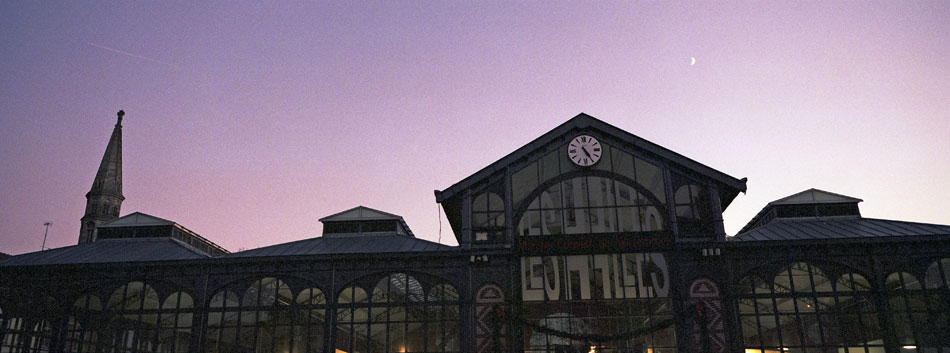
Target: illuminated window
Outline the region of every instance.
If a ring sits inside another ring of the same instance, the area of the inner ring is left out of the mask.
[[[426,294],[423,284],[412,276],[402,273],[396,273],[385,276],[374,283],[371,297],[360,285],[345,288],[338,298],[336,333],[336,350],[350,352],[459,352],[459,296],[454,287],[445,283],[433,285]]]
[[[304,289],[295,297],[287,284],[279,279],[268,277],[253,282],[239,299],[236,293],[228,290],[221,291],[214,295],[209,305],[208,328],[205,344],[205,351],[212,352],[323,352],[323,332],[325,312],[325,300],[321,291],[315,288]]]
[[[876,308],[868,281],[860,275],[849,273],[842,275],[834,283],[819,268],[807,263],[797,262],[783,267],[770,283],[754,275],[743,278],[738,285],[738,309],[743,341],[746,352],[795,352],[836,350],[840,352],[883,352],[882,330],[879,325]]]

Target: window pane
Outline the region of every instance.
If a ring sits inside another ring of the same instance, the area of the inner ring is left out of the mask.
[[[616,208],[593,208],[588,210],[588,215],[591,225],[591,232],[594,233],[616,232],[618,230],[616,216]]]
[[[562,182],[564,197],[564,208],[569,209],[587,207],[588,204],[587,199],[587,179],[580,176],[579,178],[575,178]]]
[[[618,174],[622,175],[632,180],[636,180],[636,176],[634,164],[632,156],[614,147],[611,147],[611,152],[613,156],[613,171]]]
[[[513,205],[519,204],[528,194],[536,189],[539,184],[538,179],[538,163],[535,162],[516,172],[512,176],[512,189]]]
[[[517,229],[516,234],[521,236],[532,235],[541,235],[541,219],[539,211],[526,211],[520,221]]]
[[[657,166],[636,157],[637,183],[643,186],[653,194],[661,203],[665,203],[665,185],[662,171]]]
[[[950,259],[942,259],[931,264],[928,268],[925,275],[925,283],[927,288],[933,289],[940,288],[946,285],[946,286],[950,287]]]
[[[589,177],[589,203],[591,207],[609,207],[615,205],[615,199],[613,183],[610,179],[598,177]]]
[[[542,227],[543,234],[550,235],[562,234],[564,231],[563,227],[562,210],[541,210],[542,222],[543,229]]]
[[[622,232],[641,232],[639,208],[631,207],[622,207],[617,209],[619,230]]]

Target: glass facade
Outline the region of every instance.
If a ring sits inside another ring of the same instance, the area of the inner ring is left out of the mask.
[[[661,170],[653,164],[612,147],[606,150],[600,162],[594,165],[590,173],[580,173],[574,164],[558,155],[565,155],[564,148],[559,148],[512,174],[512,194],[516,223],[514,233],[519,236],[574,234],[626,233],[660,231],[668,229],[664,176]]]
[[[525,322],[523,342],[526,352],[586,351],[593,345],[597,351],[612,352],[644,351],[657,352],[676,352],[675,328],[670,291],[669,273],[665,255],[661,253],[629,253],[624,254],[572,255],[522,258],[522,317]]]
[[[433,284],[427,291],[417,279],[404,273],[393,273],[378,280],[370,293],[360,285],[347,287],[342,291],[337,300],[336,325],[334,329],[336,336],[335,352],[460,352],[459,339],[459,294],[454,287],[446,283]]]
[[[317,288],[305,288],[294,294],[285,282],[272,277],[268,277],[253,282],[240,298],[233,291],[223,290],[214,295],[209,303],[207,330],[205,345],[205,352],[320,352],[324,350],[324,332],[326,312],[326,300],[321,290]]]
[[[844,273],[834,282],[818,268],[807,263],[798,262],[786,266],[769,282],[757,276],[749,276],[740,281],[738,291],[738,304],[744,345],[747,352],[883,352],[883,333],[879,319],[872,286],[864,276],[854,273]]]
[[[734,179],[684,157],[588,118],[559,130],[565,135],[548,135],[446,190],[434,192],[461,246],[455,247],[415,238],[401,217],[361,206],[323,219],[325,236],[225,255],[167,238],[182,240],[182,234],[142,225],[136,233],[120,226],[102,227],[99,242],[0,259],[0,352],[36,352],[387,353],[391,352],[682,353],[950,353],[950,240],[950,227],[861,218],[856,199],[812,189],[771,203],[734,240],[723,237],[721,212],[745,187],[745,180]],[[583,134],[603,141],[599,162],[583,167],[571,163],[565,142]],[[117,244],[144,253],[137,262],[107,246]],[[62,262],[57,256],[75,249],[85,250]],[[148,253],[155,249],[169,249],[168,253]]]

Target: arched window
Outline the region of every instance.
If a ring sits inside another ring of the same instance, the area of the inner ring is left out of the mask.
[[[239,323],[238,319],[240,315],[239,307],[240,301],[238,295],[231,291],[225,290],[216,293],[211,299],[209,303],[208,314],[208,327],[205,339],[205,352],[231,352],[237,340]]]
[[[920,312],[925,311],[925,306],[919,292],[921,285],[917,278],[907,272],[896,272],[887,276],[884,286],[888,293],[888,312],[898,344],[902,346],[915,347],[918,341],[916,334],[924,328],[920,325],[926,324],[926,314]],[[914,321],[918,319],[923,319],[919,322]]]
[[[236,295],[229,291],[221,291],[213,297],[209,306],[208,343],[206,350],[214,352],[228,352],[232,350],[252,352],[281,352],[290,351],[293,340],[294,298],[288,284],[278,279],[269,277],[255,281],[244,291],[239,308],[234,307],[237,301]]]
[[[520,236],[626,232],[643,232],[665,230],[665,221],[656,199],[646,196],[635,188],[623,182],[603,177],[588,176],[571,178],[549,186],[528,204],[519,221],[516,233]]]
[[[317,288],[309,288],[303,290],[297,295],[296,304],[296,314],[294,322],[293,347],[292,352],[296,353],[307,352],[322,352],[324,349],[324,329],[326,325],[326,319],[327,301],[322,291]]]
[[[459,350],[458,341],[458,292],[450,285],[442,283],[431,288],[428,297],[424,291],[422,283],[412,276],[402,273],[395,273],[383,277],[375,282],[372,297],[366,298],[366,292],[359,286],[347,287],[338,297],[336,337],[336,349],[349,352],[454,352]]]
[[[459,294],[455,287],[449,284],[440,284],[430,289],[426,304],[427,316],[427,334],[426,351],[431,352],[449,352],[459,350]]]
[[[491,190],[480,193],[472,198],[472,227],[475,241],[482,242],[499,242],[504,241],[505,220],[504,201],[501,195],[503,188],[499,185],[495,185]]]
[[[208,328],[205,340],[204,352],[288,352],[299,353],[324,351],[324,331],[327,306],[323,292],[317,288],[305,288],[295,296],[287,283],[279,279],[269,277],[255,281],[248,286],[241,297],[229,290],[221,290],[212,297],[208,311]]]
[[[770,286],[756,276],[746,277],[739,282],[739,310],[741,317],[743,340],[747,351],[761,352],[776,351],[803,351],[816,348],[855,352],[882,350],[883,341],[869,284],[862,276],[850,273],[840,276],[834,285],[820,269],[808,263],[798,262],[783,267],[775,277]]]
[[[658,231],[666,229],[665,185],[662,171],[653,164],[613,147],[605,149],[602,160],[581,175],[580,170],[567,159],[564,147],[557,149],[512,174],[512,202],[515,212],[516,236],[601,233],[623,233]]]
[[[67,333],[66,352],[95,352],[99,340],[101,325],[103,318],[102,313],[103,307],[99,298],[94,295],[84,295],[77,299],[74,303],[71,309],[71,314],[67,323]]]
[[[924,326],[922,331],[918,333],[918,347],[925,347],[923,351],[938,351],[940,347],[950,346],[947,335],[950,330],[950,258],[944,258],[933,262],[928,267],[924,277],[925,286],[928,290],[922,294],[926,303],[926,311],[929,324]],[[917,317],[922,316],[918,313]]]
[[[182,292],[175,292],[168,296],[162,303],[159,322],[160,328],[158,335],[158,352],[167,353],[175,353],[188,352],[190,343],[192,339],[192,328],[194,316],[194,300],[189,294]]]
[[[362,287],[356,286],[353,286],[343,289],[337,299],[335,339],[336,349],[348,352],[367,352],[369,326],[368,328],[369,309],[368,306],[369,298],[366,292]]]
[[[871,286],[867,279],[858,274],[851,273],[847,273],[840,276],[836,283],[837,291],[842,293],[855,291],[862,292],[871,290]]]
[[[109,351],[122,352],[152,351],[156,345],[158,316],[160,304],[157,292],[150,286],[141,282],[131,282],[115,290],[107,302],[105,310],[107,317],[106,324],[102,332],[102,343],[107,347]]]
[[[950,258],[944,258],[932,263],[928,268],[925,275],[925,284],[928,289],[935,289],[945,287],[950,288]]]

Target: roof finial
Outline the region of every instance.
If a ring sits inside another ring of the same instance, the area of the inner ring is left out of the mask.
[[[118,117],[116,125],[121,126],[121,122],[123,117],[125,114],[124,110],[121,110],[117,112],[117,117]]]

